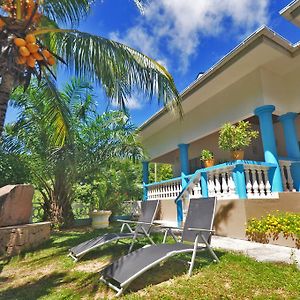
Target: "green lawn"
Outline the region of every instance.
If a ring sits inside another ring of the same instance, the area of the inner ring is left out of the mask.
[[[185,274],[188,266],[181,261],[174,259],[169,260],[164,264],[149,271],[135,281],[122,299],[237,299],[300,299],[300,271],[294,266],[289,266],[281,264],[260,263],[241,255],[217,251],[221,264],[215,264],[203,254],[199,256],[193,275],[190,279]],[[45,243],[37,250],[25,253],[17,257],[0,260],[0,299],[31,299],[103,299],[110,298],[115,294],[103,284],[98,282],[99,277],[98,272],[101,268],[121,255],[126,253],[127,247],[121,244],[96,250],[85,256],[79,263],[74,263],[67,255],[68,248],[96,235],[102,232],[85,232],[78,230],[58,232],[53,234],[51,240]],[[158,235],[154,237],[158,241],[162,238]],[[117,227],[112,227],[108,231],[114,231]],[[187,260],[188,256],[180,257]]]

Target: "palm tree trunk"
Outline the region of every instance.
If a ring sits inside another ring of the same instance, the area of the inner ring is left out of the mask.
[[[0,75],[0,138],[1,136],[3,131],[6,113],[10,95],[14,87],[15,79],[13,74],[12,73],[3,71]]]

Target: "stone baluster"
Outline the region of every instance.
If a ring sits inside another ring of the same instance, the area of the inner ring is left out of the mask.
[[[223,197],[227,197],[229,193],[228,194],[228,190],[227,177],[226,179],[227,174],[226,170],[223,170],[221,174],[221,179],[222,177],[221,181],[222,187],[222,195]]]
[[[252,192],[253,187],[251,182],[250,175],[250,170],[249,168],[245,166],[245,170],[246,184],[247,197],[249,198],[251,197],[253,193]]]
[[[284,191],[288,191],[287,180],[285,172],[285,165],[284,163],[280,163],[280,167],[282,178],[283,185],[283,189]]]
[[[262,178],[262,169],[258,167],[257,170],[258,178],[259,190],[260,196],[263,196],[264,198],[265,194],[265,185]]]
[[[228,173],[228,189],[229,187],[228,197],[233,198],[231,197],[236,197],[236,189],[235,184],[233,178],[233,172],[231,168],[230,171]]]
[[[256,197],[254,198],[259,197],[259,187],[257,177],[257,173],[256,169],[253,168],[251,171],[252,175],[253,185],[253,196]]]
[[[289,189],[289,191],[297,191],[294,188],[294,183],[291,172],[291,162],[289,162],[286,164],[287,176],[287,182]]]
[[[271,189],[271,185],[269,179],[268,172],[268,168],[263,168],[262,171],[265,182],[265,185],[266,197],[271,197],[272,195]]]
[[[211,197],[215,196],[215,187],[213,174],[214,173],[211,172],[207,173],[208,179],[208,186],[209,196]]]
[[[218,170],[216,170],[215,173],[215,185],[216,193],[216,197],[219,198],[221,197],[221,187],[219,175],[220,175]]]

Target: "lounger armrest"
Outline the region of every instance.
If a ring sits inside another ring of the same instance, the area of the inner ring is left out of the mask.
[[[205,232],[209,232],[213,233],[216,231],[214,230],[199,228],[188,228],[189,231],[196,231]]]
[[[152,225],[154,224],[146,222],[139,221],[125,220],[121,220],[119,219],[116,221],[124,223],[137,224]]]
[[[166,229],[173,229],[181,231],[183,231],[183,227],[170,226],[166,225],[156,225],[159,227]]]

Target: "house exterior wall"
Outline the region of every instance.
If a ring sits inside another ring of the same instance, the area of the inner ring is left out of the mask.
[[[273,213],[277,210],[284,212],[300,213],[300,193],[280,193],[278,199],[248,199],[247,201],[241,200],[218,200],[217,203],[214,226],[217,235],[241,239],[247,239],[245,232],[247,221],[252,218],[258,218],[265,216],[269,213]],[[171,200],[163,200],[160,205],[160,219],[169,222],[176,223],[176,204]],[[283,241],[272,241],[271,239],[270,243],[280,244]]]
[[[143,144],[152,160],[177,148],[178,144],[183,143],[190,143],[217,131],[225,122],[236,122],[251,116],[255,107],[263,105],[263,96],[259,72],[255,71],[214,96],[185,115],[183,120],[178,119],[147,139],[143,140]]]

